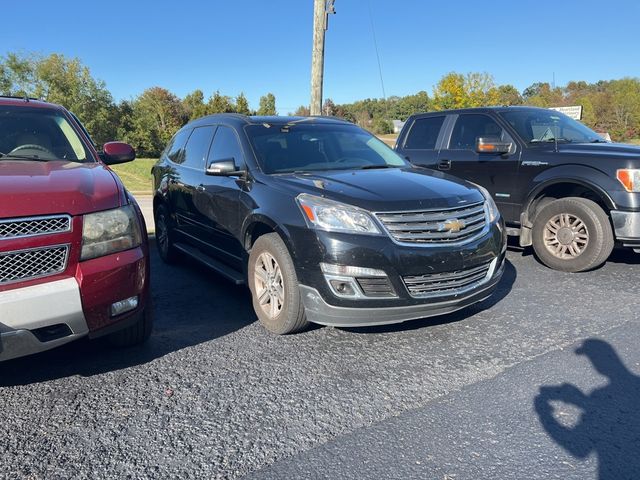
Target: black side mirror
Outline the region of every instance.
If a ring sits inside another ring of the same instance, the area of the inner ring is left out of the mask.
[[[505,154],[510,152],[512,147],[512,143],[503,141],[498,137],[489,136],[485,137],[478,137],[476,141],[476,152],[480,153],[501,154]]]
[[[237,169],[234,159],[230,158],[213,162],[207,167],[206,172],[207,175],[216,176],[239,176],[243,174],[243,172]]]

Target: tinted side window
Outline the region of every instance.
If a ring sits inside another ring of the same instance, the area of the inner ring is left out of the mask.
[[[434,150],[435,148],[437,139],[445,118],[444,116],[438,116],[436,117],[431,117],[416,119],[413,124],[407,138],[405,145],[405,149],[417,149]]]
[[[503,138],[503,129],[493,119],[486,115],[478,114],[463,114],[458,117],[450,139],[449,148],[453,150],[461,150],[463,149],[476,150],[476,141],[478,137],[496,137]]]
[[[175,163],[182,163],[184,159],[184,147],[189,136],[191,132],[191,129],[183,129],[178,132],[174,137],[167,148],[167,155],[170,160]]]
[[[203,170],[205,165],[205,161],[208,155],[215,130],[215,126],[207,126],[195,128],[189,138],[185,147],[183,164],[196,169]]]
[[[244,167],[244,159],[241,147],[238,141],[238,139],[233,129],[225,126],[219,126],[216,132],[211,150],[210,150],[208,158],[208,164],[218,161],[234,159],[237,167],[240,168]]]

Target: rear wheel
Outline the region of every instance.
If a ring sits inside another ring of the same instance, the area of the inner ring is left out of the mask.
[[[534,222],[533,231],[533,247],[539,259],[547,266],[554,269],[569,272],[580,272],[593,269],[603,264],[612,252],[614,245],[613,233],[608,216],[600,206],[591,200],[575,197],[571,197],[552,201],[544,206],[539,212]]]
[[[302,330],[308,325],[298,286],[297,278],[293,262],[286,246],[277,233],[270,233],[262,236],[257,239],[251,251],[249,258],[248,278],[254,309],[262,325],[270,331],[277,334],[285,334],[292,333]]]
[[[156,208],[155,216],[156,242],[159,254],[162,260],[166,263],[174,263],[177,257],[177,252],[173,244],[173,232],[171,226],[171,221],[167,209],[162,204]]]

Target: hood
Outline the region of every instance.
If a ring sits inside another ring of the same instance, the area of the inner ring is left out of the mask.
[[[432,170],[412,168],[388,168],[390,169],[335,171],[321,172],[315,173],[275,175],[270,177],[276,185],[286,189],[294,196],[300,193],[310,193],[357,206],[370,211],[394,211],[432,209],[458,207],[467,203],[482,201],[484,196],[472,185],[459,179]]]
[[[560,143],[558,146],[558,152],[577,155],[586,155],[595,157],[599,156],[627,161],[632,160],[637,160],[640,167],[640,146],[635,146],[626,144],[612,143]]]
[[[51,161],[47,162],[0,160],[0,218],[5,218],[66,213],[72,215],[79,215],[90,212],[119,207],[119,188],[113,175],[104,165],[97,163],[84,163],[61,161]]]

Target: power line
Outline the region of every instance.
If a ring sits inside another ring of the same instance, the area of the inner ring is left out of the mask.
[[[373,39],[374,46],[376,54],[381,86],[382,88],[383,99],[386,101],[386,96],[384,83],[381,63],[378,46],[374,23],[373,18],[371,4],[371,0],[368,1],[369,13],[370,21]]]

